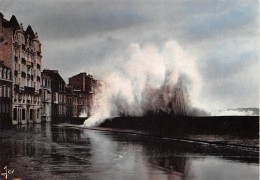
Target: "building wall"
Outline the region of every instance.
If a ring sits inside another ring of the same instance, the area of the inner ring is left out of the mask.
[[[42,108],[41,114],[41,118],[43,122],[51,122],[52,118],[51,119],[52,113],[52,109],[51,105],[52,101],[51,81],[50,77],[42,75],[42,82],[41,99],[41,110]]]
[[[86,90],[85,87],[86,86],[85,81],[86,73],[81,73],[79,74],[74,76],[70,78],[69,79],[69,85],[72,85],[74,90],[80,90],[84,91]]]
[[[2,23],[0,29],[2,30],[0,47],[3,49],[0,53],[0,57],[3,61],[5,65],[11,68],[11,74],[13,78],[12,95],[12,99],[13,103],[12,108],[12,123],[15,124],[21,123],[22,124],[35,122],[37,123],[41,122],[40,114],[41,114],[40,84],[41,78],[41,44],[36,33],[33,32],[29,25],[25,32],[22,25],[16,25],[16,28],[12,27],[16,24],[13,24],[4,19],[0,16],[1,22],[5,22],[5,28]]]
[[[62,82],[58,82],[57,85],[59,85],[59,89],[57,92],[56,90],[52,91],[53,93],[53,112],[54,112],[53,116],[56,117],[60,117],[58,118],[65,117],[66,117],[66,94],[64,90],[65,86],[66,85]]]
[[[67,106],[67,117],[71,118],[72,117],[78,117],[77,108],[77,96],[74,92],[73,90],[73,86],[69,85],[66,85],[66,90]]]
[[[44,69],[42,73],[45,76],[49,76],[51,81],[51,113],[52,121],[62,121],[67,118],[67,95],[65,85],[66,87],[65,81],[62,79],[57,70],[52,70]]]
[[[91,109],[93,105],[93,100],[97,84],[97,80],[94,79],[93,76],[86,73],[81,73],[69,78],[69,85],[73,87],[74,89],[74,93],[78,94],[77,95],[78,101],[77,109],[79,116],[90,116],[91,114]]]
[[[78,103],[78,99],[76,95],[75,94],[72,98],[73,113],[73,117],[78,117],[79,115],[77,107]]]
[[[13,124],[22,123],[22,124],[35,122],[37,123],[41,122],[41,100],[40,96],[41,80],[41,55],[40,43],[37,38],[31,39],[30,37],[26,37],[24,32],[22,28],[15,32],[14,55],[14,85],[16,89],[14,95],[14,109],[17,114],[18,118],[13,120]],[[22,111],[22,116],[20,115]]]
[[[2,67],[0,63],[0,125],[9,125],[11,124],[12,116],[12,86],[11,73],[10,69],[6,67]]]
[[[4,23],[1,23],[0,26],[1,31],[0,34],[0,61],[4,61],[4,63],[7,67],[12,68],[12,63],[13,65],[12,59],[13,45],[12,47],[13,41],[13,29],[11,28],[5,28],[3,24]],[[0,22],[4,22],[3,21],[3,15],[2,17],[0,12]]]

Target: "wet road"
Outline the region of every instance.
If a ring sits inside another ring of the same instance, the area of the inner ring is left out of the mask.
[[[116,179],[147,180],[176,180],[180,179],[189,180],[255,180],[259,178],[259,163],[258,152],[251,149],[216,145],[202,144],[187,142],[174,141],[170,139],[112,132],[82,129],[83,128],[62,127],[52,126],[48,124],[43,125],[21,126],[8,130],[0,130],[0,170],[3,174],[5,165],[10,170],[14,170],[13,174],[8,174],[8,180],[17,177],[23,179],[63,179],[71,179],[112,180]],[[2,175],[1,179],[6,179]]]

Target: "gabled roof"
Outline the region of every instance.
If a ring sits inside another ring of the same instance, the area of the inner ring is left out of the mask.
[[[19,23],[18,22],[15,16],[13,14],[9,22],[12,28],[14,28],[16,31],[16,29],[20,29]]]
[[[30,35],[30,39],[31,41],[34,37],[35,39],[35,35],[33,30],[31,26],[29,24],[25,32],[25,37],[27,40],[29,34]]]
[[[12,27],[11,26],[9,21],[3,18],[3,27],[8,28]]]
[[[3,26],[6,28],[13,28],[13,30],[16,30],[20,28],[19,24],[15,16],[13,15],[10,20],[10,21],[7,20],[3,18]]]

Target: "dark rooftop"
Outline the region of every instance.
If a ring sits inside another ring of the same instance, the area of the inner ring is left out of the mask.
[[[3,27],[8,28],[12,28],[14,30],[20,29],[20,27],[19,23],[17,19],[13,14],[9,21],[3,18]],[[35,34],[31,26],[29,24],[28,26],[25,32],[24,31],[26,40],[29,34],[30,37],[30,39],[31,41],[34,37],[35,39]],[[0,14],[2,14],[1,11]]]
[[[65,82],[58,72],[58,70],[54,70],[44,69],[42,73],[44,75],[51,76],[49,77],[53,80],[59,81],[63,81],[65,84]]]
[[[33,30],[31,26],[29,24],[25,32],[25,35],[27,39],[28,35],[30,35],[30,39],[36,38],[35,37],[35,35]]]
[[[16,29],[20,29],[19,23],[18,22],[15,16],[13,15],[10,20],[11,21],[9,21],[12,28]]]

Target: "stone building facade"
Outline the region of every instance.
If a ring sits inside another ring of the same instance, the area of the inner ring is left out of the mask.
[[[22,24],[19,24],[15,16],[12,16],[9,21],[3,18],[3,14],[0,13],[0,61],[3,61],[5,65],[11,69],[11,75],[13,79],[12,93],[12,124],[24,124],[33,122],[37,123],[41,122],[41,100],[40,96],[41,80],[41,62],[42,58],[41,49],[41,44],[38,38],[38,34],[34,32],[30,26],[28,26],[25,31]]]
[[[78,104],[77,109],[79,116],[87,117],[91,115],[91,108],[93,104],[93,99],[97,85],[97,80],[93,78],[93,76],[84,72],[85,73],[80,73],[74,76],[69,78],[69,85],[73,87],[74,91],[78,98]]]
[[[41,114],[42,122],[51,122],[52,110],[52,97],[51,82],[51,78],[48,74],[42,73],[42,80],[41,97]]]
[[[66,86],[66,90],[67,106],[67,117],[71,118],[72,117],[77,117],[79,116],[77,108],[78,103],[78,99],[76,93],[74,93],[73,87],[69,85]]]
[[[54,70],[44,69],[42,73],[44,77],[45,76],[49,76],[50,77],[51,85],[51,94],[52,92],[51,99],[51,111],[52,121],[58,122],[64,120],[66,117],[67,119],[67,105],[66,88],[66,84],[65,82],[60,75],[57,70]]]
[[[11,69],[6,66],[1,62],[0,63],[0,126],[3,125],[10,125],[11,123],[12,118],[11,114],[12,102],[12,84]]]

